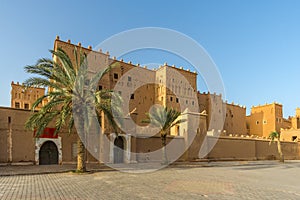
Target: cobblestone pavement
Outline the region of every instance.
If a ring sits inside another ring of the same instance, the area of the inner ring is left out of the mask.
[[[284,164],[264,163],[250,163],[246,162],[238,165],[236,164],[230,165],[225,163],[225,167],[220,164],[195,166],[183,165],[173,166],[165,169],[150,173],[124,173],[116,171],[101,171],[88,174],[75,174],[71,172],[29,175],[0,176],[0,199],[83,199],[273,199],[300,199],[300,162],[289,162]],[[0,171],[6,169],[0,167]]]
[[[0,166],[0,176],[24,175],[47,174],[50,173],[60,173],[73,171],[77,168],[75,164],[66,164],[64,165],[14,165],[4,165]],[[104,165],[94,164],[89,164],[87,165],[89,170],[94,172],[97,171],[109,170],[109,168]]]

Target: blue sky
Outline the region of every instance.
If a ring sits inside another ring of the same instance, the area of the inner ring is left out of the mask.
[[[23,68],[26,65],[35,63],[38,58],[51,56],[48,50],[53,48],[53,43],[56,35],[60,36],[62,40],[70,39],[75,43],[81,42],[83,46],[95,46],[110,36],[129,29],[144,27],[160,27],[172,29],[183,33],[194,39],[206,49],[218,67],[224,82],[227,100],[247,106],[248,112],[252,106],[276,101],[284,104],[284,116],[293,115],[295,108],[300,106],[299,76],[300,72],[300,1],[278,1],[274,0],[256,1],[235,1],[231,0],[225,1],[162,1],[158,0],[146,1],[135,1],[130,1],[70,1],[25,1],[17,3],[13,1],[2,1],[0,8],[0,64],[2,71],[0,82],[1,106],[10,106],[10,81],[23,81],[30,76],[25,74]],[[165,56],[165,61],[156,58],[153,62],[167,62],[178,66],[182,64],[180,60]],[[145,59],[138,57],[133,62],[150,62],[146,55]],[[199,84],[199,90],[205,90],[205,86]]]

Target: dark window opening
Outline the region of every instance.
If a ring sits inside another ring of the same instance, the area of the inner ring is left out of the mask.
[[[102,84],[101,86],[100,84],[98,88],[100,89],[98,90],[100,90],[104,89],[103,88]]]
[[[114,79],[118,79],[118,74],[116,73],[114,73]]]
[[[29,104],[24,104],[24,108],[28,110],[29,108]]]
[[[297,138],[297,136],[292,136],[292,141],[295,141]]]
[[[8,117],[8,123],[11,123],[11,117]]]
[[[131,95],[130,99],[134,99],[134,94],[131,94]]]
[[[173,101],[173,97],[170,97],[170,101]]]
[[[19,102],[15,102],[15,108],[20,108],[20,103]]]
[[[129,75],[128,78],[129,83],[132,79]]]
[[[179,103],[179,99],[177,97],[176,99],[176,103]]]

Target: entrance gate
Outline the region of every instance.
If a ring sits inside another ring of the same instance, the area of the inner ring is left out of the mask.
[[[47,165],[58,164],[58,150],[55,143],[51,141],[47,141],[41,146],[39,154],[39,164],[42,165]]]
[[[115,139],[114,143],[115,147],[114,145],[114,163],[123,163],[124,161],[124,141],[122,137],[120,136],[119,136]]]

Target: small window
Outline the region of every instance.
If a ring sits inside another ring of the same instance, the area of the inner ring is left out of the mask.
[[[134,99],[134,94],[131,94],[131,95],[130,99]]]
[[[118,79],[118,74],[116,73],[114,73],[114,79]]]
[[[173,97],[170,97],[170,101],[173,101]]]
[[[194,101],[192,101],[192,105],[194,106]]]
[[[188,104],[188,100],[186,100],[186,104]]]
[[[265,120],[264,119],[263,124],[267,124],[267,120]]]
[[[99,85],[98,89],[101,90],[103,89],[103,86],[101,85]]]
[[[129,75],[128,77],[128,81],[131,82],[132,79]]]
[[[177,97],[176,99],[176,103],[179,103],[179,99]]]
[[[297,138],[297,136],[292,136],[292,141],[295,141]]]
[[[15,108],[20,108],[20,103],[19,102],[15,102]]]
[[[259,123],[259,121],[256,121],[256,125],[260,124]]]
[[[24,108],[28,110],[29,110],[29,104],[24,104]]]

